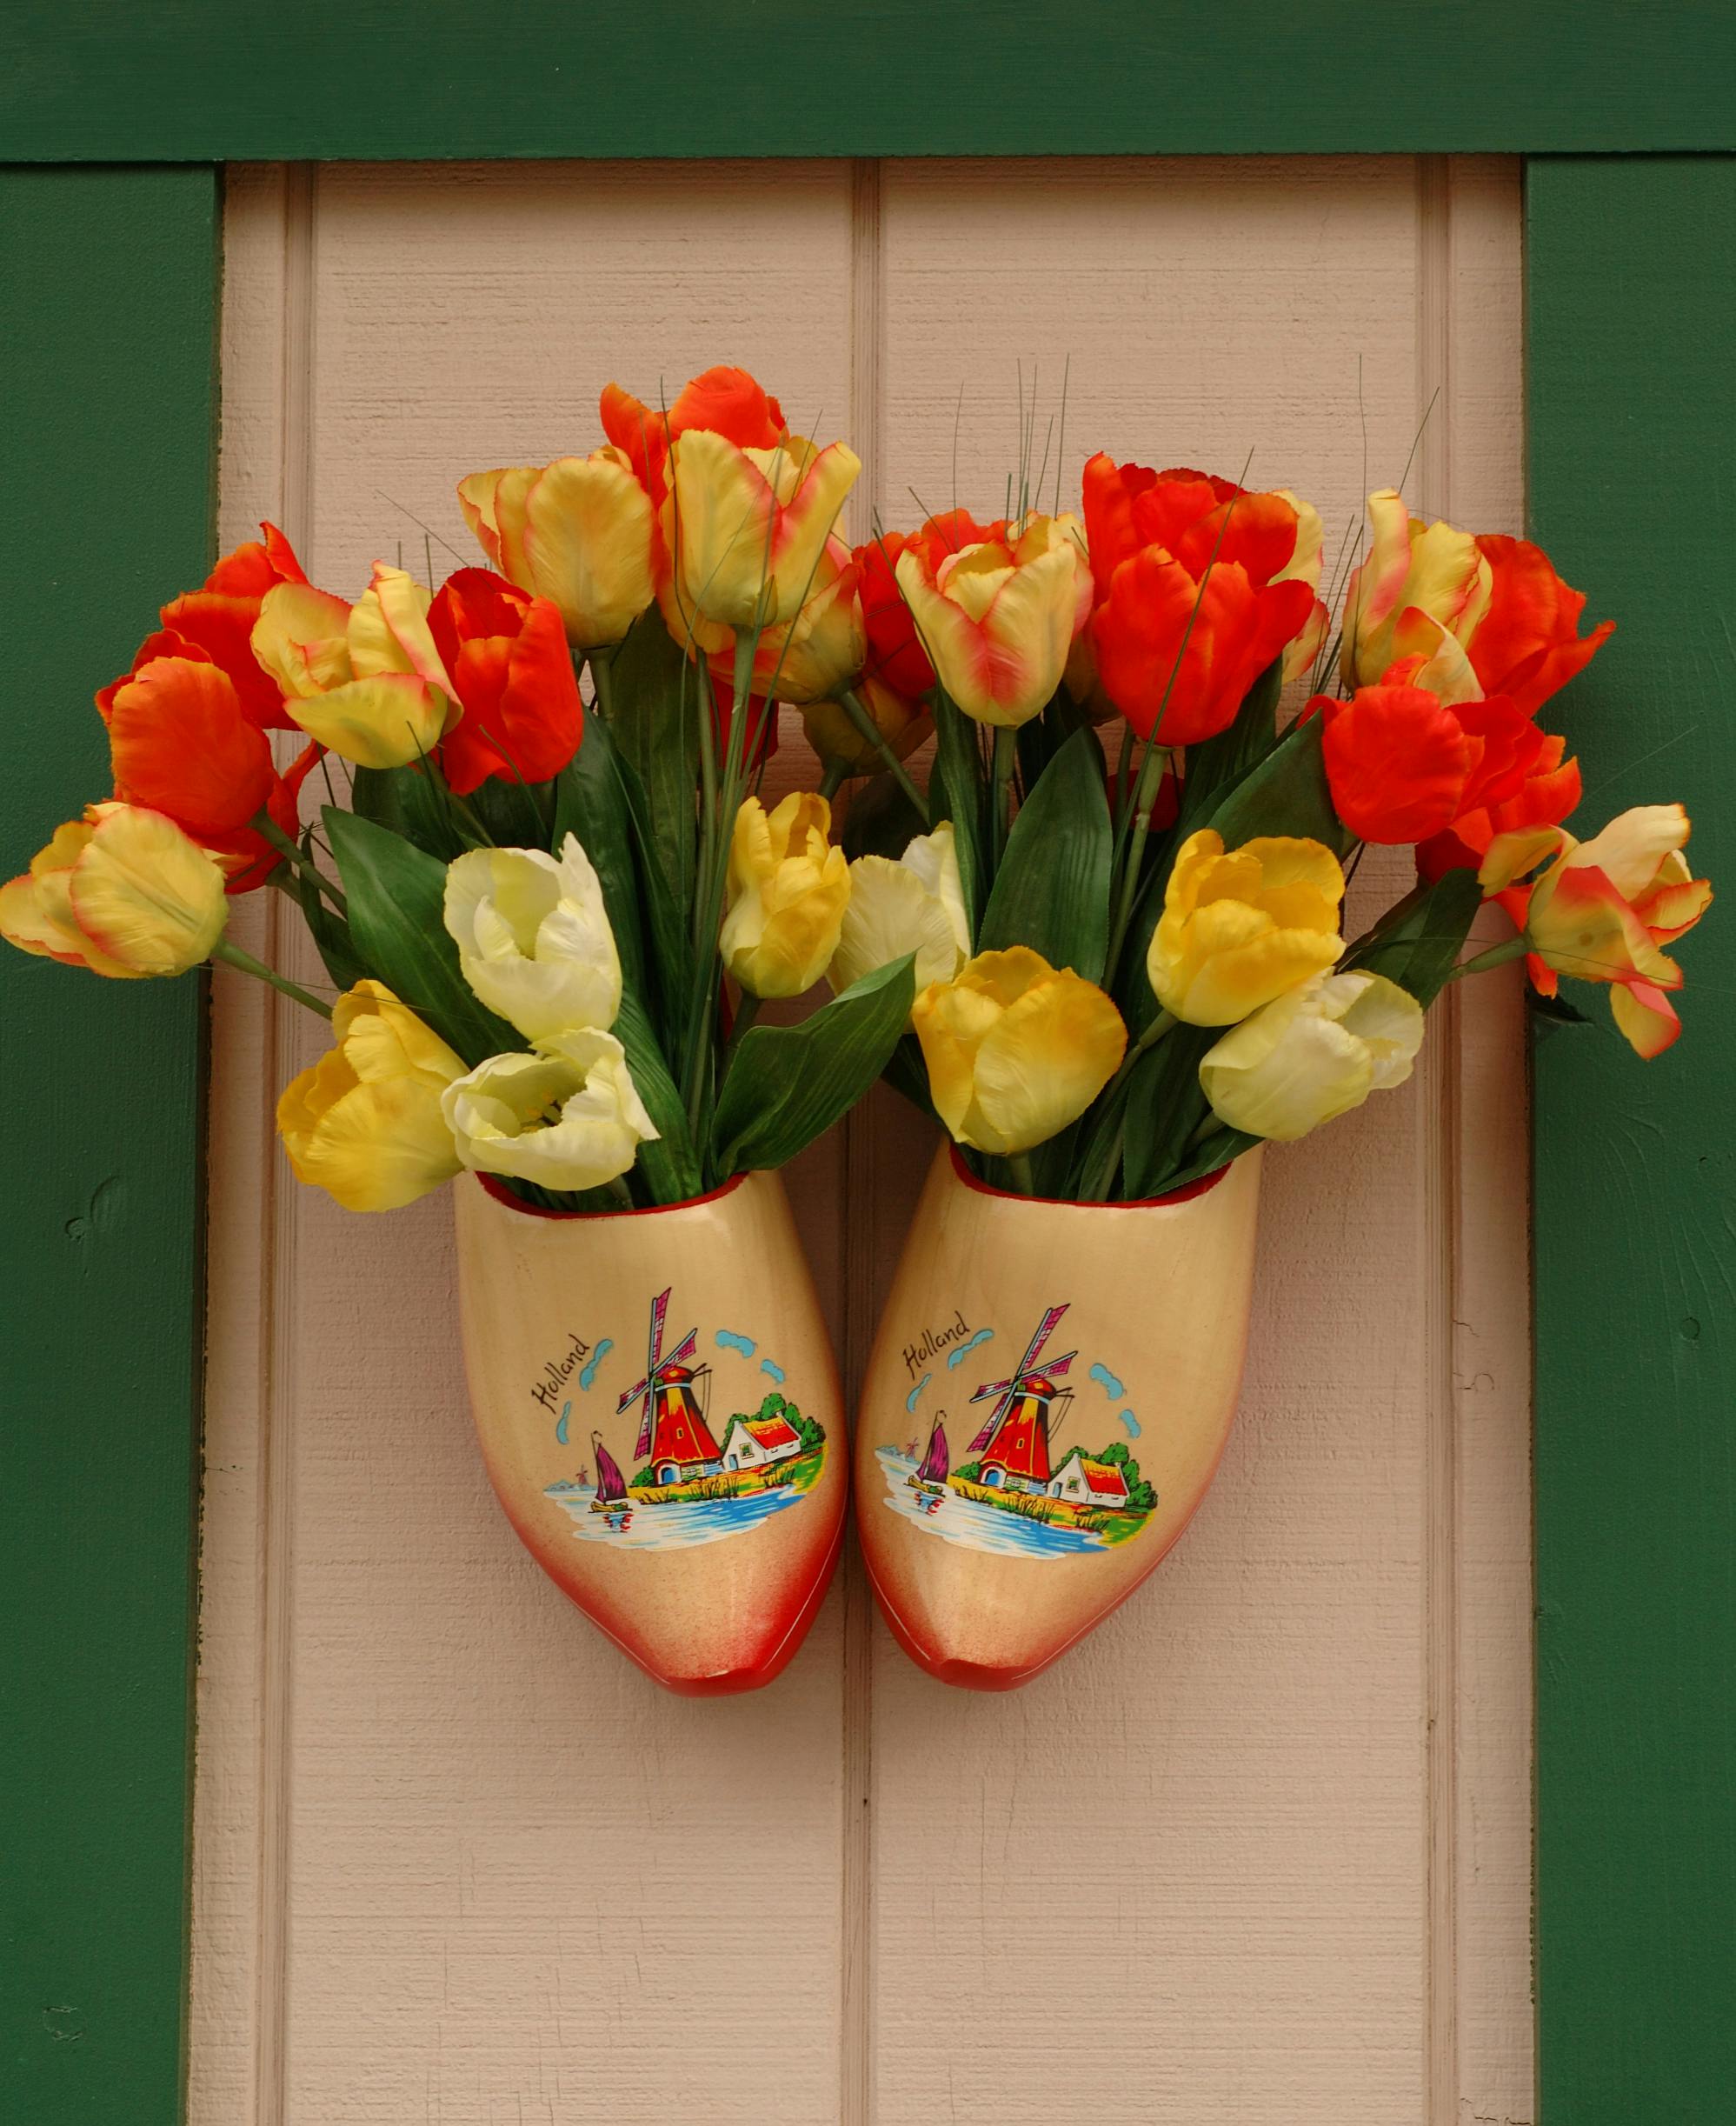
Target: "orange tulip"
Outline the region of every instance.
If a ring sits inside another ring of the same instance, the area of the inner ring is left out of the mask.
[[[428,628],[463,712],[446,730],[438,752],[450,789],[465,796],[490,777],[535,784],[556,776],[573,756],[582,736],[583,710],[561,613],[549,598],[534,597],[488,570],[467,568],[449,577],[429,607]]]
[[[1491,572],[1491,590],[1487,608],[1468,639],[1469,661],[1485,692],[1505,694],[1529,716],[1585,667],[1613,630],[1615,623],[1606,621],[1580,638],[1578,627],[1586,600],[1561,580],[1541,549],[1526,541],[1499,535],[1482,535],[1475,542]]]

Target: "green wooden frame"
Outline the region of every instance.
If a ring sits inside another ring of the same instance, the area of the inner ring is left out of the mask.
[[[881,0],[872,11],[766,0],[752,14],[663,0],[615,12],[522,0],[506,26],[454,0],[405,7],[314,0],[266,18],[203,0],[13,0],[0,36],[0,278],[6,367],[0,456],[11,623],[1,670],[11,740],[0,810],[9,864],[103,783],[99,730],[83,706],[93,676],[121,668],[165,586],[197,579],[212,550],[222,162],[469,157],[1507,150],[1526,156],[1528,439],[1533,530],[1621,629],[1572,697],[1600,815],[1667,790],[1691,797],[1703,867],[1736,872],[1736,743],[1728,736],[1730,556],[1736,549],[1736,455],[1727,373],[1736,335],[1736,16],[1724,0],[1644,10],[1563,0],[1323,10],[1107,0],[1087,18],[1029,0]],[[36,2126],[170,2126],[182,2111],[199,1368],[202,1001],[190,984],[116,991],[0,956],[4,1422],[0,1447],[0,2107]],[[1542,2126],[1724,2126],[1736,2084],[1736,1693],[1735,1467],[1725,1409],[1736,1337],[1728,1103],[1736,996],[1700,950],[1680,1050],[1642,1068],[1601,1034],[1545,1031],[1534,1043],[1539,2000]],[[665,93],[616,94],[651,69]]]

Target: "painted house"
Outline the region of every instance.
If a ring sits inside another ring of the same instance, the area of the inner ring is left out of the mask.
[[[696,1375],[688,1367],[674,1364],[663,1366],[657,1379],[655,1426],[649,1456],[653,1481],[660,1485],[688,1481],[718,1470],[722,1462],[720,1449],[710,1432],[695,1388]]]
[[[1111,1510],[1126,1506],[1129,1494],[1124,1471],[1114,1463],[1091,1459],[1075,1446],[1055,1470],[1046,1488],[1050,1497],[1076,1504],[1097,1506]]]
[[[761,1419],[738,1416],[732,1417],[721,1445],[722,1465],[726,1470],[758,1469],[791,1458],[801,1452],[801,1439],[795,1428],[782,1417]]]
[[[1050,1406],[1058,1392],[1055,1383],[1045,1374],[1032,1373],[1022,1376],[1017,1391],[1009,1397],[1006,1411],[981,1454],[979,1482],[987,1488],[1039,1491],[1046,1490],[1051,1479],[1048,1444]]]

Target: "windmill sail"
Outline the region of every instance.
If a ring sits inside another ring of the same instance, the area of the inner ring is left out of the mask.
[[[1036,1360],[1044,1343],[1068,1310],[1068,1302],[1047,1310],[1014,1374],[1008,1379],[985,1384],[970,1397],[972,1403],[995,1398],[991,1412],[971,1443],[968,1451],[974,1455],[988,1447],[1006,1413],[1028,1377],[1037,1370]],[[1076,1353],[1076,1350],[1045,1363],[1041,1370],[1051,1376],[1066,1372]]]
[[[648,1341],[647,1372],[644,1377],[621,1395],[616,1414],[624,1413],[636,1399],[643,1398],[642,1423],[635,1456],[641,1460],[650,1452],[654,1433],[657,1389],[664,1371],[691,1358],[696,1349],[696,1330],[689,1330],[672,1352],[662,1354],[662,1342],[672,1289],[667,1288],[653,1300]]]

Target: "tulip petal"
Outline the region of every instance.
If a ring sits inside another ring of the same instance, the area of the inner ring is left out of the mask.
[[[456,714],[455,703],[414,673],[390,673],[356,680],[290,704],[296,723],[318,743],[359,766],[380,769],[398,768],[430,755],[437,745],[449,715]]]

